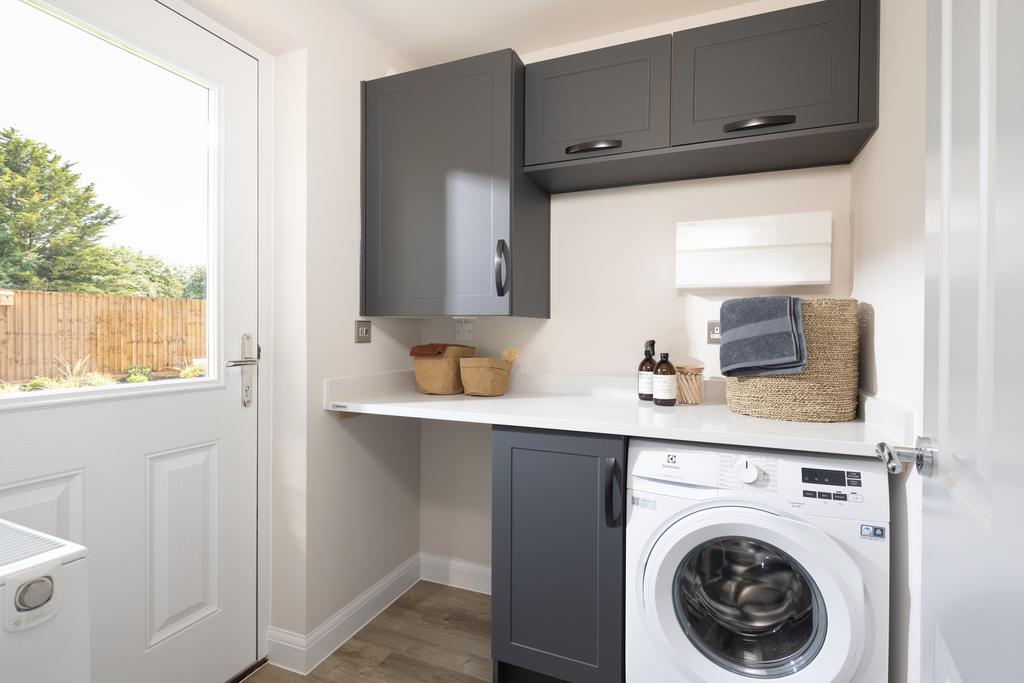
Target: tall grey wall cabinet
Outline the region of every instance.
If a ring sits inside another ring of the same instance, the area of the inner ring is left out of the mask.
[[[568,433],[495,426],[493,430],[492,565],[492,648],[496,683],[514,683],[556,680],[595,683],[622,683],[624,674],[625,437]]]
[[[368,316],[549,316],[549,196],[523,173],[524,66],[512,49],[500,51],[365,82],[363,86],[363,203],[362,314]]]

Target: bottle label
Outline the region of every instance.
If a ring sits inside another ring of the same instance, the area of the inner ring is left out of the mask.
[[[657,375],[653,377],[653,395],[654,399],[667,400],[676,400],[677,396],[677,392],[676,379],[675,375]]]
[[[653,393],[653,381],[654,377],[653,372],[649,371],[639,371],[638,392],[640,394],[649,395]]]

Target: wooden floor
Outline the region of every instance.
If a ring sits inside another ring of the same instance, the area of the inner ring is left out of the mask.
[[[456,683],[491,682],[490,639],[490,598],[486,595],[421,581],[366,626],[353,638],[333,653],[308,676],[304,677],[270,665],[265,666],[247,679],[245,683],[413,683],[451,682]]]

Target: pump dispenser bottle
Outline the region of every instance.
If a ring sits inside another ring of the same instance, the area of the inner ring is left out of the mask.
[[[653,380],[656,363],[654,359],[655,351],[655,340],[649,340],[645,343],[644,350],[644,357],[639,366],[638,371],[638,393],[639,399],[649,401],[653,400]]]
[[[669,360],[669,353],[661,353],[661,360],[655,365],[653,380],[653,402],[659,406],[675,406],[677,401],[677,381],[675,368]]]

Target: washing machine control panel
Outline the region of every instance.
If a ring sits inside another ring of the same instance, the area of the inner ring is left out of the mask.
[[[780,476],[784,481],[780,490],[790,507],[818,515],[847,518],[888,519],[888,481],[882,462],[837,457],[834,464],[821,457],[789,456],[780,466]]]
[[[695,499],[728,498],[748,499],[822,517],[883,521],[889,519],[888,494],[888,477],[883,464],[879,460],[824,454],[805,454],[764,449],[715,446],[638,440],[631,441],[628,464],[629,474],[628,488]]]
[[[863,502],[863,477],[862,470],[843,470],[806,467],[801,467],[801,482],[804,486],[802,493],[803,498],[859,503]]]

